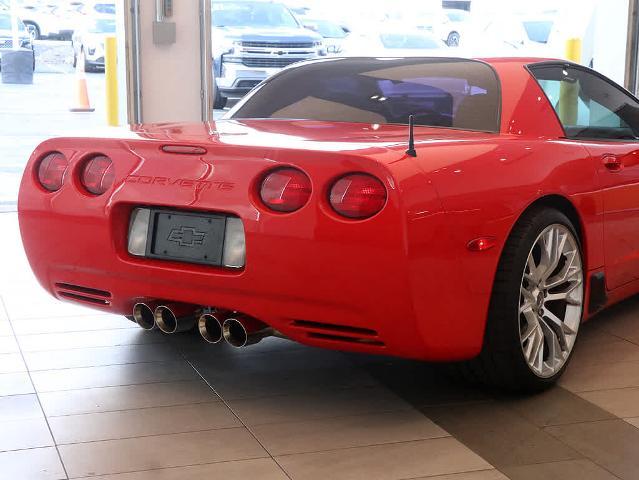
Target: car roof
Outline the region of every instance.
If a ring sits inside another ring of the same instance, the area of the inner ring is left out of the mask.
[[[569,64],[573,62],[556,58],[528,57],[477,57],[474,59],[482,61],[489,64],[497,63],[502,64],[506,63],[515,64],[519,64],[523,66],[528,65],[539,63],[550,62],[557,62]]]

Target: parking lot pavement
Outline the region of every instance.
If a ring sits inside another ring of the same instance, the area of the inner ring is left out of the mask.
[[[73,66],[73,49],[70,41],[44,40],[38,40],[34,42],[35,64],[35,70],[36,74],[41,73],[72,73],[74,69]]]
[[[35,72],[33,85],[0,84],[0,212],[15,211],[20,180],[27,161],[34,148],[45,139],[58,136],[95,135],[113,129],[106,126],[104,73],[87,73],[87,80],[89,95],[94,112],[82,113],[70,112],[74,97],[75,73],[45,73]],[[217,111],[213,114],[217,119],[224,111]],[[65,71],[59,64],[51,62],[59,70]]]
[[[78,134],[84,132],[98,131],[105,128],[104,95],[104,74],[87,74],[87,81],[90,99],[95,112],[89,113],[75,113],[69,112],[74,97],[75,75],[70,73],[35,73],[33,85],[0,84],[0,212],[15,210],[19,183],[25,165],[33,149],[42,141],[49,137]]]

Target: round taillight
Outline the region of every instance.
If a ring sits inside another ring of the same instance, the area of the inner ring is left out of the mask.
[[[100,195],[107,191],[113,184],[115,177],[114,167],[110,158],[100,155],[92,158],[85,163],[81,171],[80,179],[82,184],[87,191],[95,195]]]
[[[281,212],[293,212],[303,207],[308,201],[310,197],[312,189],[310,180],[307,175],[303,172],[294,168],[290,168],[286,167],[275,170],[265,176],[261,183],[260,190],[260,197],[263,203],[268,207],[273,210]]]
[[[330,190],[329,196],[329,200],[332,207],[336,212],[343,216],[354,219],[362,219],[371,217],[380,211],[384,207],[386,200],[386,190],[382,182],[378,179],[370,175],[361,173],[354,173],[343,176],[335,182]]]
[[[62,153],[58,152],[53,152],[46,155],[40,162],[38,168],[38,179],[41,185],[47,190],[53,192],[58,190],[62,187],[68,166],[68,161]]]

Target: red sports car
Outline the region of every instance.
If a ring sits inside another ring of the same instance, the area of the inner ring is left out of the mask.
[[[291,67],[262,83],[219,122],[207,124],[144,124],[117,138],[58,138],[45,141],[33,152],[22,181],[19,202],[20,226],[26,252],[40,283],[57,298],[128,316],[145,328],[171,333],[196,328],[211,344],[224,340],[241,347],[273,334],[319,347],[436,361],[454,361],[486,383],[531,391],[551,385],[567,367],[583,319],[639,290],[639,101],[626,91],[591,69],[564,62],[533,59],[331,58]]]

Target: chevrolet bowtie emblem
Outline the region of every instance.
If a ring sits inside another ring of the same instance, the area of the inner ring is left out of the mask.
[[[206,232],[197,231],[195,228],[182,226],[181,227],[172,229],[169,234],[166,240],[177,243],[181,246],[189,247],[193,247],[197,245],[202,245],[206,236]]]

